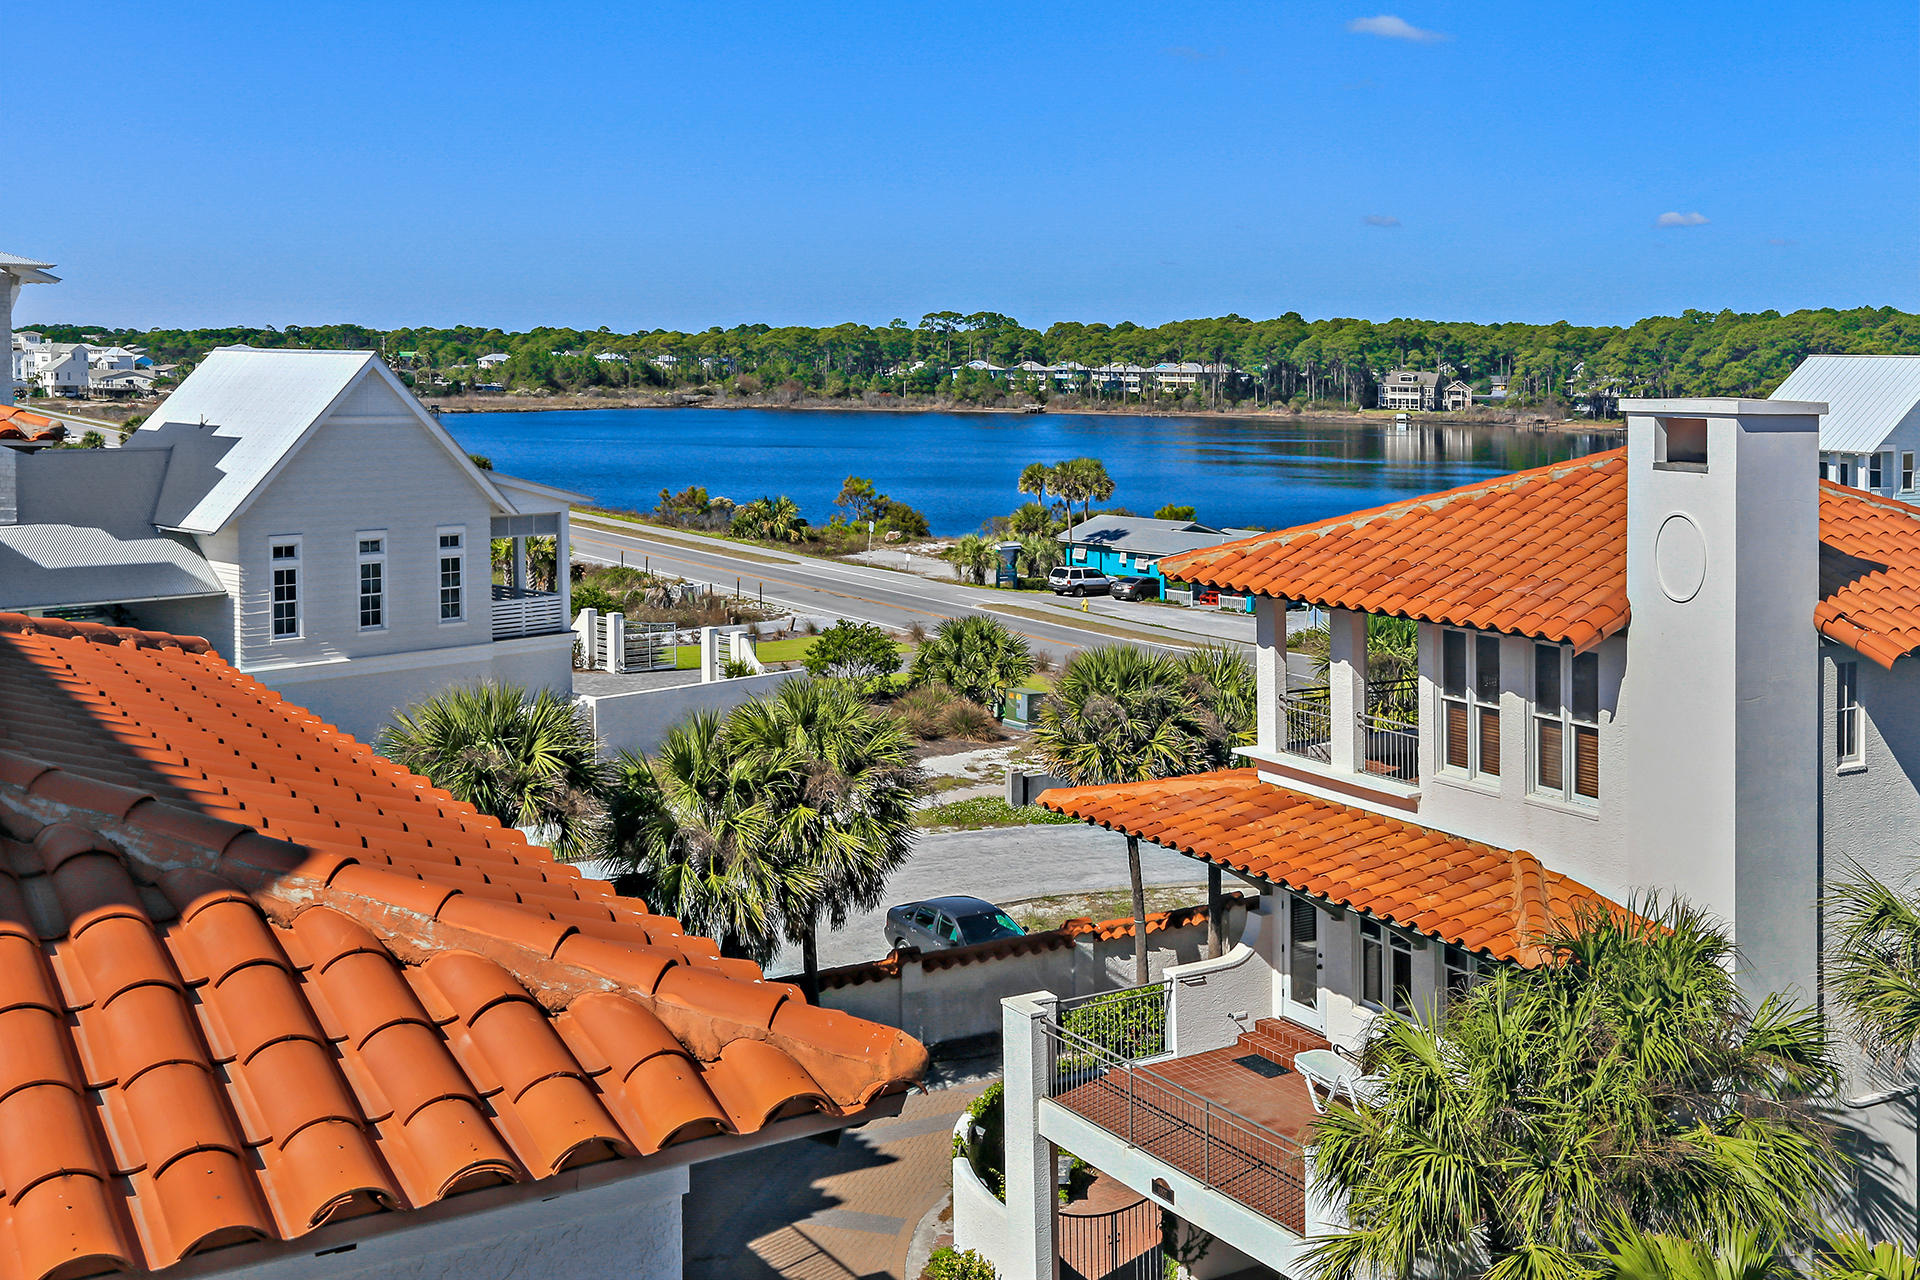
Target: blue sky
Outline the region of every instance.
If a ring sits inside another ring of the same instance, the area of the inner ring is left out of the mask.
[[[66,283],[27,290],[17,319],[147,325],[366,323],[638,328],[916,319],[929,309],[998,310],[1040,327],[1057,319],[1158,321],[1227,312],[1603,323],[1680,310],[1874,304],[1920,310],[1920,9],[1908,0],[1819,4],[1376,0],[1159,6],[1103,4],[220,5],[8,8],[1,101],[17,156],[0,213],[0,249],[56,260]]]

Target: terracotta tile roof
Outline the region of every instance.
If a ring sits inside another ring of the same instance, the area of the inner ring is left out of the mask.
[[[1920,648],[1920,508],[1823,481],[1820,493],[1820,600],[1814,618],[1822,634],[1857,651],[1885,667]]]
[[[1260,780],[1255,770],[1245,769],[1102,787],[1062,788],[1042,792],[1037,802],[1049,809],[1146,839],[1253,877],[1298,890],[1496,958],[1533,966],[1549,958],[1536,941],[1554,921],[1570,922],[1579,905],[1615,906],[1597,891],[1544,867],[1534,856],[1461,839],[1411,823],[1299,793]]]
[[[195,639],[0,614],[0,1259],[0,1276],[39,1280],[111,1269],[160,1270],[187,1256],[242,1241],[290,1239],[345,1216],[411,1209],[484,1186],[537,1180],[589,1161],[644,1158],[697,1137],[753,1133],[794,1116],[850,1117],[923,1074],[925,1049],[899,1031],[806,1004],[797,991],[599,884],[232,669]]]
[[[0,440],[12,440],[38,442],[58,442],[67,436],[66,428],[54,419],[16,405],[0,405]]]
[[[1626,482],[1624,450],[1617,450],[1167,559],[1161,565],[1167,575],[1223,588],[1336,607],[1530,636],[1587,648],[1627,626],[1629,615],[1625,580]],[[1820,597],[1813,620],[1821,633],[1886,666],[1920,648],[1920,508],[1821,480],[1820,485]]]
[[[1625,583],[1625,450],[1616,450],[1162,560],[1165,575],[1225,589],[1573,643],[1585,649],[1624,627],[1629,617]]]

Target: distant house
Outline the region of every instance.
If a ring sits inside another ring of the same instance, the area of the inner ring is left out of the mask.
[[[151,369],[131,368],[96,369],[89,370],[89,394],[96,397],[114,398],[137,397],[151,394],[157,376]]]
[[[1100,514],[1076,524],[1056,537],[1065,547],[1067,563],[1097,569],[1111,576],[1151,576],[1165,583],[1159,564],[1163,557],[1216,546],[1256,535],[1259,530],[1212,527],[1196,521]]]
[[[1390,372],[1382,379],[1379,390],[1378,408],[1399,411],[1433,411],[1436,407],[1440,374],[1434,372],[1399,369]]]
[[[456,683],[492,679],[532,688],[571,689],[568,493],[478,468],[375,353],[229,348],[214,351],[118,450],[35,449],[33,440],[1,440],[0,503],[0,610],[123,624],[205,637],[226,660],[362,739],[373,737],[397,707]],[[557,571],[550,590],[534,590],[528,572],[527,539],[553,536]],[[491,540],[512,543],[503,583],[493,583]]]
[[[1008,373],[1007,369],[983,359],[972,359],[961,365],[952,367],[950,372],[956,375],[964,371],[983,372],[987,374],[990,379],[997,380],[1003,379]]]
[[[1508,397],[1512,380],[1511,375],[1497,374],[1490,377],[1489,400],[1500,400]]]
[[[623,353],[607,350],[595,354],[594,359],[601,363],[629,363],[629,357]]]
[[[1836,483],[1911,502],[1920,500],[1920,472],[1916,472],[1916,457],[1920,452],[1920,355],[1815,355],[1807,357],[1773,393],[1772,399],[1825,402],[1829,412],[1822,418],[1819,436],[1822,477]]]
[[[480,356],[475,363],[482,368],[492,368],[505,363],[509,358],[507,354],[495,352]]]
[[[1444,409],[1449,412],[1458,412],[1471,407],[1475,399],[1473,388],[1465,381],[1455,379],[1447,384],[1443,392],[1442,401]]]

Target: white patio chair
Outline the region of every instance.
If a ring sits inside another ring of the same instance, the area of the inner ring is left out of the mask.
[[[1325,1114],[1326,1106],[1319,1095],[1323,1089],[1330,1102],[1343,1092],[1355,1107],[1377,1095],[1378,1079],[1364,1074],[1359,1066],[1330,1049],[1309,1049],[1294,1055],[1294,1065],[1306,1085],[1310,1100],[1318,1113]]]

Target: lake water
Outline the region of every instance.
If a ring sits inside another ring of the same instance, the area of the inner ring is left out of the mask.
[[[662,490],[697,485],[740,502],[775,493],[791,496],[811,521],[824,524],[846,476],[867,476],[884,492],[923,511],[937,535],[964,534],[1027,500],[1015,490],[1018,475],[1026,464],[1088,455],[1102,459],[1117,487],[1108,504],[1148,515],[1167,502],[1195,506],[1200,520],[1222,526],[1281,528],[1615,446],[1619,438],[1608,433],[1520,432],[1506,428],[1416,426],[1407,430],[1307,421],[1072,414],[1006,414],[801,410],[614,409],[443,415],[441,420],[465,449],[488,456],[502,472],[584,493],[602,506],[650,511]]]

